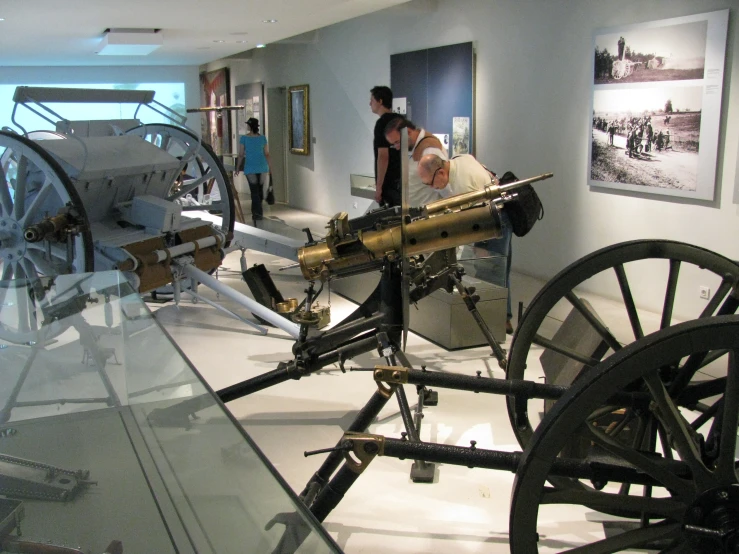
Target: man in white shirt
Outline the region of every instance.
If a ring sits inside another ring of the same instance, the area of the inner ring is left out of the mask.
[[[417,171],[422,183],[428,187],[439,192],[444,197],[482,190],[485,186],[498,183],[498,179],[471,155],[467,154],[454,157],[450,160],[446,160],[434,154],[428,154],[421,157]],[[502,236],[497,239],[491,239],[474,244],[475,254],[480,257],[474,264],[477,278],[490,282],[508,289],[507,305],[506,334],[513,334],[510,284],[510,275],[512,256],[512,227],[504,208],[500,211]]]
[[[497,184],[497,179],[471,155],[467,154],[457,156],[450,160],[446,160],[435,154],[426,154],[419,160],[418,171],[419,177],[423,183],[438,191],[443,197],[447,197],[470,192],[482,190],[486,185]]]
[[[388,142],[396,149],[400,149],[400,133],[403,128],[408,128],[409,166],[409,207],[419,207],[425,205],[441,198],[440,194],[434,189],[424,186],[418,174],[417,169],[419,161],[424,154],[434,154],[446,160],[447,156],[441,143],[435,136],[421,128],[416,127],[411,121],[402,116],[398,116],[389,121],[385,129],[385,136]]]

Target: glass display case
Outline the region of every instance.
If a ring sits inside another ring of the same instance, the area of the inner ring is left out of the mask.
[[[99,272],[37,280],[0,282],[0,496],[0,551],[62,553],[217,553],[274,552],[327,553],[340,551],[153,318],[151,312],[118,272]],[[46,548],[34,550],[33,542]]]

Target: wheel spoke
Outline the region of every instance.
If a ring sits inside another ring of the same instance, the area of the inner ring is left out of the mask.
[[[737,429],[739,422],[739,369],[737,365],[737,351],[732,351],[729,355],[729,361],[727,370],[726,389],[723,399],[723,415],[720,436],[720,456],[716,471],[716,476],[722,484],[737,484],[735,465],[737,437]]]
[[[693,439],[686,428],[685,423],[677,407],[672,401],[656,371],[653,371],[643,377],[657,405],[659,418],[666,427],[672,438],[681,460],[689,465],[694,479],[699,489],[710,488],[713,482],[710,473],[701,460],[701,456]]]
[[[669,275],[667,284],[660,328],[663,329],[670,326],[672,318],[676,291],[681,263],[679,260],[670,260],[670,264]]]
[[[23,216],[25,209],[25,203],[28,168],[28,158],[25,156],[21,156],[17,166],[15,189],[14,198],[13,217],[17,220]]]
[[[55,268],[52,262],[46,259],[44,255],[40,251],[28,249],[26,254],[30,260],[43,275],[50,276],[58,274],[59,270]]]
[[[67,258],[66,248],[62,247],[57,244],[51,244],[49,249],[52,257],[62,261],[66,264]],[[27,249],[30,250],[40,251],[45,254],[47,251],[46,244],[44,241],[39,243],[27,243]]]
[[[6,175],[2,166],[0,166],[0,213],[5,216],[11,215],[13,210],[13,204],[9,188],[9,183],[7,182]]]
[[[37,221],[33,218],[36,213],[42,206],[44,202],[48,197],[50,193],[54,191],[53,183],[47,180],[35,196],[23,215],[18,224],[24,229],[28,224]]]
[[[640,339],[644,337],[643,330],[638,315],[631,291],[625,271],[625,270],[622,264],[617,264],[614,268],[630,322],[635,338]]]
[[[723,399],[718,400],[697,418],[692,422],[691,421],[691,426],[694,431],[696,431],[703,425],[708,421],[714,417],[723,404]]]
[[[168,201],[174,201],[185,196],[187,194],[191,192],[208,180],[212,178],[212,173],[208,172],[203,176],[195,180],[183,185],[179,192],[175,194],[168,197],[167,198]]]
[[[713,296],[709,301],[699,317],[701,318],[713,315],[716,311],[720,303],[733,288],[734,286],[734,279],[730,276],[724,276],[720,285]],[[730,308],[728,306],[725,302],[721,310],[726,310]],[[733,313],[733,310],[730,312],[723,311],[724,314]]]
[[[612,334],[590,309],[587,308],[580,298],[579,298],[570,290],[565,296],[570,302],[604,340],[609,347],[615,351],[621,350],[622,346]]]
[[[677,536],[681,528],[681,524],[677,523],[660,523],[628,531],[619,534],[585,546],[565,551],[576,554],[609,554],[627,549],[636,547],[659,540],[669,539]]]
[[[29,313],[29,302],[27,284],[20,283],[18,287],[16,287],[16,312],[18,320],[17,331],[21,334],[30,332]],[[21,280],[27,277],[20,263],[16,263],[14,272],[15,270],[16,279]]]
[[[722,377],[696,383],[685,388],[683,392],[677,397],[677,401],[678,405],[692,408],[702,400],[724,393],[726,385],[726,377]],[[726,351],[722,351],[721,356],[726,355]]]
[[[532,342],[545,348],[550,349],[562,355],[582,363],[588,366],[593,366],[598,364],[600,360],[582,354],[572,349],[554,342],[539,335],[536,335]]]
[[[592,425],[587,425],[588,429],[594,442],[610,453],[632,464],[645,473],[649,475],[679,496],[688,498],[695,491],[691,482],[680,478],[674,473],[673,469],[660,462],[659,458],[647,457],[639,451],[622,445]]]
[[[626,496],[619,494],[602,492],[589,489],[565,489],[548,487],[544,489],[541,499],[541,504],[560,504],[579,505],[604,512],[615,511],[629,511],[635,518],[644,513],[657,518],[664,518],[681,519],[685,509],[685,504],[672,498],[659,498],[635,496]]]
[[[38,284],[39,276],[33,264],[29,259],[23,258],[20,263],[29,281],[26,291],[26,297],[29,294],[33,286]],[[32,331],[38,331],[38,326],[37,315],[34,302],[29,302],[29,310],[28,315],[29,325]]]
[[[168,133],[162,133],[162,137],[161,144],[160,148],[166,152],[168,152],[172,142],[172,136]]]

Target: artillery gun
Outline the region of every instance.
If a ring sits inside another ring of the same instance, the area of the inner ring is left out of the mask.
[[[24,132],[0,131],[0,280],[29,279],[60,274],[110,270],[123,271],[135,290],[144,293],[172,283],[177,300],[183,287],[194,293],[201,282],[220,287],[208,274],[220,265],[226,247],[232,241],[235,217],[232,186],[219,159],[197,135],[184,126],[186,118],[154,100],[154,91],[64,89],[40,87],[17,87],[14,97],[13,123]],[[132,120],[68,121],[47,105],[74,103],[130,103],[137,106]],[[26,299],[16,299],[16,324],[9,323],[12,317],[4,316],[2,328],[6,337],[19,343],[33,341],[38,328],[38,315]],[[241,305],[296,337],[299,327],[241,294],[228,292]],[[56,131],[27,132],[15,119],[19,107],[27,108],[56,127]],[[143,106],[175,123],[144,124],[137,118]],[[266,329],[243,319],[265,333]]]

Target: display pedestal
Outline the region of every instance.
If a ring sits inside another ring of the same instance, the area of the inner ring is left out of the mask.
[[[488,344],[483,335],[458,292],[450,294],[443,290],[438,290],[419,301],[416,306],[411,305],[409,329],[415,333],[449,350],[482,346]],[[506,340],[505,328],[507,289],[464,275],[463,283],[476,289],[475,294],[480,296],[477,309],[495,337],[500,343]],[[362,303],[376,287],[379,280],[380,273],[369,273],[335,280],[331,284],[331,290],[357,303]]]

